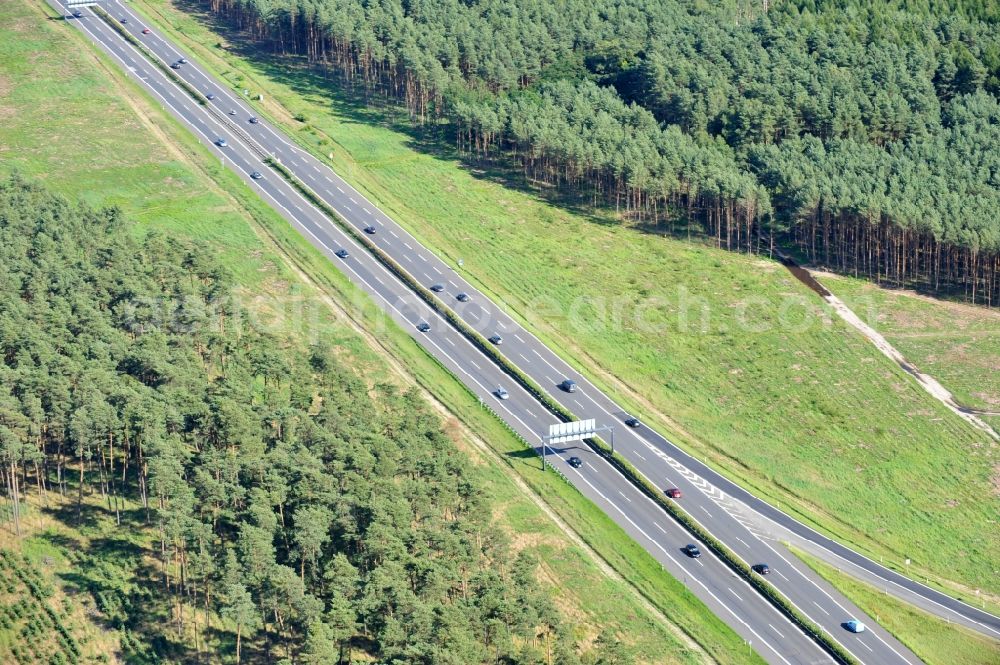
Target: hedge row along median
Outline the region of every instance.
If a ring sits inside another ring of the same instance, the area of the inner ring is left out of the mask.
[[[589,440],[595,449],[621,472],[627,478],[693,535],[709,547],[724,562],[781,612],[843,665],[862,665],[859,661],[813,621],[801,613],[777,588],[752,571],[751,567],[734,552],[693,519],[679,504],[664,497],[662,490],[654,485],[619,453],[613,452],[603,440],[595,437]]]
[[[449,308],[444,305],[429,289],[415,280],[402,266],[365,236],[348,223],[309,187],[276,159],[267,158],[266,162],[276,170],[311,202],[319,208],[349,235],[373,255],[438,313],[457,329],[477,347],[492,359],[504,372],[508,374],[521,385],[547,408],[565,421],[574,420],[575,416],[548,396],[542,388],[498,351],[484,336],[470,327]]]
[[[614,451],[599,437],[589,439],[600,454],[606,458],[631,482],[647,495],[693,535],[707,545],[730,567],[796,625],[840,662],[846,665],[861,665],[856,659],[815,623],[796,609],[792,603],[774,586],[752,572],[750,566],[724,544],[709,533],[675,502],[667,500],[655,486],[623,457]],[[565,421],[576,420],[574,414],[556,402],[532,379],[515,366],[479,333],[470,327],[391,257],[347,222],[309,187],[277,160],[268,157],[267,163],[375,257],[434,309],[554,414]]]
[[[177,75],[174,71],[129,32],[105,10],[96,4],[90,7],[96,14],[121,35],[147,59],[165,73],[172,81],[183,89],[196,101],[201,105],[206,105],[208,101],[199,91]]]
[[[675,502],[666,500],[660,491],[622,456],[612,452],[602,440],[595,438],[592,443],[625,477],[649,496],[679,523],[712,550],[738,574],[746,580],[774,606],[839,661],[848,665],[856,665],[858,661],[818,626],[798,611],[778,589],[752,572],[749,566],[724,544],[709,533]],[[557,403],[532,379],[514,365],[479,333],[470,327],[428,289],[414,279],[401,265],[348,223],[310,188],[275,159],[265,160],[309,200],[326,214],[436,311],[557,417],[567,421],[575,419],[574,414]],[[142,54],[201,105],[207,105],[207,99],[196,89],[181,78],[105,11],[99,7],[94,7],[94,11]]]

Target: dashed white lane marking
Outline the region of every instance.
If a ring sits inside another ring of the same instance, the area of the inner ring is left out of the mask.
[[[778,575],[784,579],[786,581],[790,581],[789,578],[788,578],[779,571],[777,571]]]
[[[829,612],[827,612],[824,608],[814,601],[813,600],[813,604],[818,608],[825,614],[829,617]]]
[[[646,461],[646,458],[639,453],[637,451],[635,454],[641,459],[644,461]]]
[[[481,367],[474,361],[470,360],[471,364],[476,367],[476,368],[481,370]]]
[[[349,197],[349,200],[356,205],[359,203],[352,197]]]
[[[344,193],[344,190],[338,185],[337,184],[336,188],[339,192]]]
[[[698,563],[703,566],[704,565],[703,563],[699,561]],[[783,658],[782,659],[783,661],[787,663],[787,660]],[[779,653],[778,656],[779,654],[779,658],[781,657]],[[589,463],[588,466],[590,466]],[[593,468],[592,465],[591,468]]]
[[[629,502],[631,503],[632,500],[622,492],[619,489],[618,493]]]
[[[712,517],[711,513],[703,506],[701,506],[702,510],[709,516],[710,520]]]
[[[414,248],[404,241],[403,244],[408,249],[412,250]]]
[[[324,177],[324,178],[328,183],[333,184],[333,182],[329,177],[325,176]]]
[[[866,644],[861,640],[859,638],[858,642],[867,649],[871,652],[873,652],[873,650]]]
[[[727,591],[728,590],[738,599],[742,602],[744,600],[738,594],[729,587],[727,587]]]
[[[591,483],[581,474],[579,479],[585,484],[596,494],[618,511],[626,521],[662,552],[675,565],[680,565],[676,558],[669,553],[662,545],[653,539],[613,502]],[[770,648],[773,653],[786,665],[791,665],[790,661],[786,658],[762,636],[749,625],[746,621],[715,594],[698,578],[692,579],[710,596],[721,605],[738,621],[759,639]],[[703,566],[700,560],[696,560]]]
[[[524,410],[528,413],[529,417],[530,415],[532,418],[536,418],[536,416],[534,413],[527,409]]]
[[[445,338],[445,341],[451,345],[451,346],[455,346],[455,343],[449,338]]]
[[[597,471],[598,470],[589,463],[590,462],[585,462],[586,465],[596,473]]]
[[[783,639],[786,637],[772,625],[773,624],[768,623],[768,626],[777,634]]]
[[[372,213],[369,209],[365,208],[363,208],[363,210],[366,214],[371,215],[372,215]]]
[[[745,546],[749,548],[749,545],[743,539],[738,536],[735,536],[737,540],[738,540]]]
[[[390,229],[390,231],[389,231],[392,236],[398,238],[398,236],[394,231]]]
[[[514,335],[514,338],[518,340],[519,342],[524,343],[524,341],[516,332]]]
[[[653,522],[654,526],[658,529],[663,533],[665,534],[667,533],[663,527],[658,524],[659,523]]]
[[[782,658],[782,660],[786,660],[785,659]],[[701,563],[700,561],[699,564]],[[867,649],[867,644],[866,647]],[[780,653],[779,656],[780,658]],[[173,96],[172,94],[171,96]],[[786,662],[788,661],[784,661]],[[339,189],[339,188],[338,187],[338,189]],[[296,207],[297,207],[297,206],[296,205]],[[301,209],[300,208],[300,210],[301,210]],[[703,565],[703,564],[702,563],[702,565]]]

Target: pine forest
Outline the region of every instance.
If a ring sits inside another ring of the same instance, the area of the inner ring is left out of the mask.
[[[204,5],[271,50],[306,57],[370,98],[405,105],[414,122],[441,133],[473,160],[507,160],[522,168],[526,177],[607,204],[638,224],[673,232],[678,221],[699,223],[719,247],[770,254],[780,246],[815,265],[893,285],[904,285],[993,306],[1000,300],[1000,7],[988,1],[894,0],[873,3],[856,0],[576,0],[207,0]]]
[[[491,523],[492,509],[465,472],[467,464],[421,397],[386,385],[369,386],[324,347],[300,355],[230,312],[231,280],[206,252],[155,233],[136,241],[121,213],[71,203],[15,176],[0,184],[0,378],[0,479],[4,486],[0,517],[13,534],[22,535],[26,494],[34,505],[63,506],[69,524],[89,519],[88,503],[96,496],[121,533],[149,531],[155,560],[143,578],[141,561],[122,557],[118,548],[75,551],[75,566],[87,574],[99,610],[119,632],[127,662],[218,662],[223,652],[228,662],[288,662],[323,664],[342,662],[471,663],[628,663],[613,636],[597,640],[595,648],[578,649],[573,632],[535,580],[535,563],[513,551]],[[32,663],[51,655],[30,652],[30,638],[18,647],[19,662]],[[220,631],[235,651],[217,651]]]

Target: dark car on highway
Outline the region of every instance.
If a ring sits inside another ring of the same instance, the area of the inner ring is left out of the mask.
[[[340,249],[335,253],[337,257],[342,258],[346,258],[349,256],[349,252],[345,249]]]
[[[82,12],[78,10],[77,10],[72,13],[73,17],[77,18],[81,18],[82,16]]]
[[[430,324],[426,322],[422,322],[417,325],[417,330],[421,332],[429,332],[431,328]]]
[[[368,226],[363,229],[365,233],[370,235],[374,235],[376,232],[376,227],[371,225]]]
[[[677,499],[682,498],[682,493],[680,489],[676,488],[670,488],[665,491],[666,496],[670,498]]]
[[[444,290],[444,286],[441,284],[435,284],[430,287],[430,290],[436,293],[442,292]]]
[[[573,456],[568,459],[569,465],[575,468],[579,468],[582,464],[582,460],[579,457]]]
[[[761,575],[766,575],[770,574],[771,570],[768,564],[764,563],[759,563],[752,566],[752,570],[757,573]]]
[[[570,379],[565,379],[560,385],[561,389],[569,393],[573,393],[577,391],[577,386],[576,382]]]
[[[214,100],[216,96],[216,95],[212,93],[208,93],[205,97],[209,100]]]
[[[457,294],[456,298],[461,302],[468,302],[470,299],[469,295],[463,292],[464,293],[461,293]]]
[[[253,116],[252,115],[249,119],[249,122],[252,124],[257,124],[258,122],[258,118]]]
[[[257,171],[253,171],[251,174],[251,178],[257,180],[255,179],[260,179],[263,177],[261,173]]]
[[[494,344],[494,345],[498,345],[502,344],[502,337],[498,334],[496,334],[488,338],[490,342]]]
[[[701,557],[701,551],[695,544],[689,544],[684,547],[684,551],[689,557],[693,558],[697,558]]]
[[[636,428],[640,427],[641,423],[637,418],[633,417],[629,417],[624,421],[626,425],[632,428]]]

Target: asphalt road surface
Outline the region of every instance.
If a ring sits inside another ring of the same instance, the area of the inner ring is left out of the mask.
[[[57,4],[53,4],[106,53],[146,87],[152,96],[202,141],[417,340],[528,441],[541,448],[541,437],[557,419],[414,293],[263,162],[263,155],[274,155],[355,228],[376,227],[370,238],[420,282],[445,286],[438,297],[484,336],[503,335],[502,353],[579,418],[596,418],[599,425],[614,426],[615,448],[660,488],[677,487],[683,492],[682,504],[700,523],[750,564],[767,562],[772,570],[769,579],[803,612],[864,663],[920,663],[912,653],[770,537],[761,524],[770,521],[851,564],[908,593],[931,610],[996,637],[1000,635],[1000,619],[908,579],[828,539],[733,484],[646,426],[631,429],[623,424],[630,415],[430,251],[323,164],[293,144],[263,117],[251,122],[256,113],[242,97],[215,79],[150,25],[151,34],[141,34],[147,23],[126,4],[101,3],[114,18],[128,18],[123,26],[168,65],[184,57],[188,62],[174,72],[204,94],[213,94],[209,109],[199,105],[99,17],[84,8],[79,19]],[[661,509],[584,444],[545,449],[546,459],[658,560],[770,663],[829,663],[832,659],[704,547],[701,559],[690,559],[680,551],[692,538]],[[841,625],[853,617],[866,623],[868,631],[855,635]],[[566,377],[576,381],[579,390],[568,394],[557,387]],[[511,397],[500,401],[494,392],[502,385]],[[576,469],[566,462],[573,455],[584,462]],[[431,324],[428,333],[416,331],[420,322]],[[339,249],[348,249],[347,259],[334,256]],[[457,301],[459,292],[471,296],[467,303]],[[264,175],[259,180],[249,177],[255,171]],[[223,138],[227,147],[214,145]]]

